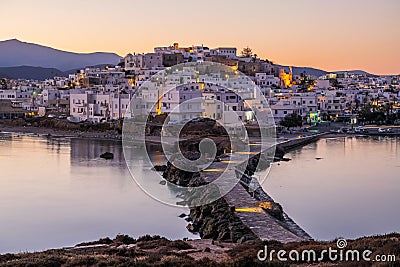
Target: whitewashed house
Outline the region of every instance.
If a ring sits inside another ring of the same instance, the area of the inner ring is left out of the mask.
[[[276,124],[277,124],[285,117],[290,114],[291,114],[295,113],[300,115],[302,110],[302,108],[296,105],[291,104],[291,102],[287,100],[280,100],[279,102],[274,105],[271,106],[272,113]]]
[[[190,120],[196,118],[202,117],[203,112],[202,105],[202,98],[201,83],[193,83],[191,84],[180,85],[165,93],[162,97],[162,103],[161,112],[169,114],[171,121],[181,122]]]

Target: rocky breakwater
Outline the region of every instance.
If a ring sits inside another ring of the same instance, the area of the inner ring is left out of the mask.
[[[224,198],[220,198],[212,203],[205,205],[190,208],[190,212],[187,220],[190,221],[187,228],[190,232],[198,234],[204,239],[211,239],[221,241],[244,243],[254,242],[258,240],[257,236],[242,222],[235,212],[234,208],[230,207]],[[203,173],[199,172],[189,172],[181,170],[168,162],[166,171],[163,174],[164,178],[170,182],[185,187],[196,187],[207,184],[203,177]],[[178,195],[183,199],[182,204],[186,204],[190,206],[194,201],[198,201],[207,196],[218,193],[218,187],[209,187],[200,193],[192,194],[182,194]],[[200,156],[199,152],[188,151],[183,153],[185,157],[192,160],[196,159]]]
[[[178,164],[173,164],[169,161],[162,176],[169,182],[189,189],[178,193],[178,196],[183,200],[177,204],[188,205],[190,208],[190,212],[186,220],[189,221],[187,228],[190,232],[199,234],[201,238],[240,243],[247,242],[252,242],[258,240],[257,236],[242,222],[233,209],[224,198],[220,198],[212,203],[200,206],[195,204],[215,194],[220,194],[219,190],[217,186],[210,186],[204,187],[200,190],[198,187],[209,183],[204,179],[205,172],[190,172],[177,168]],[[218,162],[225,153],[231,150],[231,143],[228,134],[223,127],[214,121],[204,121],[206,122],[188,123],[179,134],[182,139],[179,143],[179,149],[185,158],[191,160],[198,160],[201,156],[199,145],[204,138],[210,139],[214,142],[216,155],[214,161]],[[173,162],[180,160],[173,157],[169,160]],[[191,188],[196,188],[196,190],[189,190]]]
[[[253,156],[248,160],[236,166],[235,170],[229,170],[236,183],[230,191],[221,198],[211,196],[220,196],[219,188],[211,183],[219,177],[219,173],[226,167],[225,162],[220,162],[226,151],[231,151],[231,143],[227,134],[222,132],[217,134],[216,132],[221,130],[217,125],[192,125],[184,134],[185,138],[179,142],[179,149],[185,158],[191,160],[202,160],[199,147],[203,138],[212,139],[215,145],[216,155],[213,162],[209,168],[209,172],[200,171],[196,172],[182,170],[175,166],[184,166],[181,157],[172,156],[167,164],[166,169],[163,174],[164,178],[172,183],[186,188],[177,194],[182,200],[178,204],[190,206],[190,212],[186,220],[190,222],[187,227],[189,231],[200,234],[200,238],[241,243],[247,243],[259,240],[277,240],[283,242],[291,242],[311,239],[284,211],[282,207],[266,194],[253,175],[257,171],[269,168],[272,161],[282,158],[285,152],[283,149],[274,147]],[[199,205],[209,198],[218,199],[209,204]],[[207,183],[208,187],[199,187]]]

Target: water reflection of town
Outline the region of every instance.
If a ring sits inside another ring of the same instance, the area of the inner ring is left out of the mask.
[[[70,141],[71,165],[77,165],[81,166],[83,165],[92,166],[94,161],[105,160],[100,158],[100,155],[106,152],[114,153],[114,159],[109,161],[113,164],[124,166],[125,164],[122,145],[120,141],[105,140],[87,139],[71,139]]]
[[[106,140],[86,139],[71,139],[70,143],[71,151],[71,165],[88,166],[93,166],[94,162],[97,165],[99,161],[107,161],[100,158],[100,155],[106,152],[112,153],[114,157],[112,160],[108,160],[107,163],[113,165],[126,168],[123,145],[121,141]],[[148,145],[147,150],[149,155],[154,164],[161,164],[165,163],[165,159],[162,155],[162,149],[157,146],[152,146]],[[127,153],[128,158],[133,158],[138,161],[142,160],[146,156],[141,154],[129,155],[135,151],[131,149],[126,149],[125,153]]]

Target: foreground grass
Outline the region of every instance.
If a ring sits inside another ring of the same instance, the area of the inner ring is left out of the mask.
[[[400,266],[400,234],[390,234],[390,235],[366,237],[348,241],[346,249],[356,249],[361,251],[367,249],[373,252],[371,259],[375,255],[396,255],[396,262],[330,262],[326,256],[321,263],[303,262],[281,262],[277,260],[261,262],[257,258],[257,252],[267,244],[269,250],[273,249],[277,251],[282,249],[288,251],[295,249],[299,251],[312,249],[318,252],[331,247],[336,249],[336,241],[326,242],[312,241],[284,244],[274,241],[245,244],[222,243],[209,240],[191,240],[187,241],[177,240],[173,241],[157,236],[146,236],[136,239],[124,235],[120,235],[113,239],[105,238],[92,242],[82,243],[72,248],[55,249],[42,252],[0,255],[0,266],[132,266],[260,266],[282,266],[299,265],[308,266],[312,265],[325,266]]]

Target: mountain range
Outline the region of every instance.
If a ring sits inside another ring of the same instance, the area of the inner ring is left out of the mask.
[[[61,76],[66,76],[65,73],[57,69],[53,68],[34,67],[30,66],[19,66],[17,67],[1,67],[0,70],[0,78],[21,79],[23,79],[44,80],[48,78],[52,78],[56,76],[60,77]]]
[[[64,51],[36,44],[24,42],[14,39],[10,39],[12,40],[0,41],[0,67],[4,67],[29,66],[47,68],[54,68],[63,71],[80,68],[87,66],[106,64],[111,64],[116,65],[119,61],[121,57],[114,53],[99,52],[91,53],[76,53]]]
[[[45,46],[20,41],[15,38],[10,40],[0,41],[0,78],[23,79],[31,79],[42,80],[56,76],[65,76],[87,66],[116,65],[120,61],[121,57],[114,53],[101,52],[89,53],[76,53],[64,51]],[[293,67],[293,74],[296,75],[303,73],[317,77],[325,75],[330,72],[318,69],[306,67]],[[359,70],[349,71],[356,74],[364,74],[370,76],[375,76],[366,72]],[[282,66],[286,72],[289,72],[289,66]],[[337,71],[336,73],[342,73],[345,71]]]

